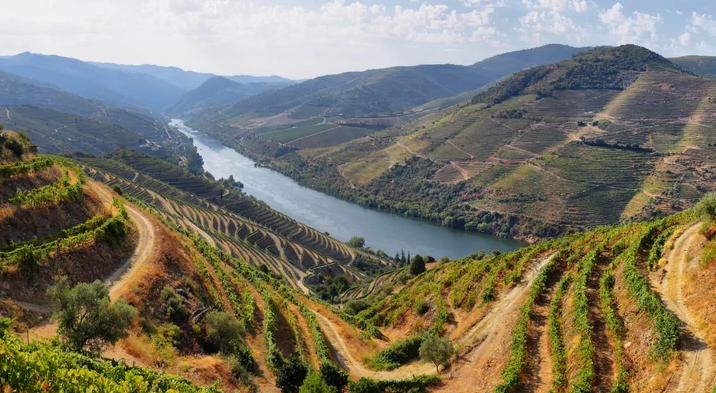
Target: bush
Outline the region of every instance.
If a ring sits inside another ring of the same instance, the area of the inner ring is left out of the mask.
[[[299,393],[299,388],[303,383],[308,373],[309,367],[305,362],[297,358],[292,358],[282,366],[277,376],[276,382],[276,386],[281,389],[281,393]]]
[[[412,275],[416,276],[426,271],[425,262],[423,258],[423,257],[418,254],[413,257],[411,262],[410,271]]]
[[[81,283],[71,288],[67,277],[62,277],[48,290],[48,294],[55,304],[55,316],[59,321],[58,333],[65,338],[75,350],[80,351],[85,349],[98,354],[105,345],[114,343],[128,335],[128,330],[135,315],[135,309],[129,305],[122,299],[117,300],[113,305],[110,301],[109,291],[106,285],[98,280],[92,283]]]
[[[447,366],[449,363],[455,351],[453,344],[448,337],[442,338],[433,333],[428,333],[422,342],[419,349],[420,358],[424,361],[432,362],[436,367],[437,372],[439,373],[439,365]]]
[[[24,147],[22,143],[16,139],[10,138],[5,143],[5,147],[9,149],[14,154],[18,157],[22,156],[24,152]]]
[[[325,362],[320,365],[320,373],[323,380],[330,386],[335,388],[337,392],[342,392],[347,385],[349,380],[348,374],[333,363]]]
[[[329,385],[321,378],[321,374],[313,372],[307,376],[302,384],[299,389],[299,393],[337,393],[337,389]]]
[[[381,351],[372,359],[370,361],[371,366],[376,369],[383,370],[392,370],[420,356],[420,349],[423,342],[423,336],[416,336],[396,341],[387,348]]]
[[[705,225],[709,225],[713,223],[716,219],[716,193],[709,193],[704,195],[694,208],[695,214],[703,221]]]
[[[239,320],[229,313],[217,311],[213,311],[206,316],[206,330],[207,340],[219,346],[220,352],[227,354],[233,352],[241,346],[242,340],[245,334],[245,327]]]
[[[356,248],[363,248],[365,245],[365,238],[362,237],[352,236],[347,243],[350,246]]]
[[[355,315],[364,310],[368,308],[368,305],[366,301],[361,299],[352,299],[346,302],[344,306],[344,310],[351,315]]]
[[[414,308],[415,312],[419,315],[423,315],[428,312],[428,311],[430,307],[428,303],[424,300],[421,299],[415,304]]]
[[[123,195],[123,191],[121,187],[119,185],[115,184],[112,188],[113,191],[117,194],[121,196]]]
[[[185,322],[188,316],[188,312],[184,306],[184,300],[171,286],[165,285],[161,292],[161,296],[167,316],[175,322]]]

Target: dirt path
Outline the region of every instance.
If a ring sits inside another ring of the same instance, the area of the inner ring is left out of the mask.
[[[4,108],[6,109],[6,115],[7,119],[11,119],[11,117],[10,112],[8,108]]]
[[[147,218],[146,213],[140,209],[131,205],[127,204],[125,206],[131,219],[134,221],[138,235],[138,239],[137,244],[133,253],[127,261],[110,275],[105,281],[108,285],[110,289],[110,297],[115,301],[120,292],[124,289],[141,267],[150,261],[155,247],[155,229],[151,221]],[[92,181],[93,188],[105,202],[111,203],[113,195],[105,185]]]
[[[698,241],[699,236],[700,222],[692,225],[676,240],[673,250],[668,254],[664,277],[657,283],[652,275],[652,283],[659,292],[667,308],[672,312],[682,321],[681,338],[681,352],[683,356],[683,364],[682,368],[672,381],[672,392],[706,392],[712,390],[716,373],[713,350],[706,343],[694,318],[685,305],[682,287],[685,281],[684,276],[684,270],[689,263],[698,263],[698,258],[689,258],[689,252],[694,242]]]
[[[435,374],[435,367],[431,364],[418,362],[414,362],[407,365],[391,371],[374,371],[364,367],[361,361],[356,359],[352,354],[342,336],[338,333],[334,324],[330,319],[318,312],[313,311],[326,338],[336,350],[336,354],[339,362],[353,378],[367,377],[378,380],[403,379],[419,375],[430,374]]]
[[[305,139],[331,131],[340,127],[341,126],[336,126],[331,128],[330,128],[323,131],[312,134],[302,137],[298,138],[287,143],[287,145],[293,146],[291,144],[299,141]]]
[[[454,383],[448,383],[436,391],[444,392],[467,391],[487,391],[498,381],[502,371],[495,367],[495,356],[509,356],[509,347],[512,337],[512,328],[519,317],[519,311],[535,278],[554,255],[549,255],[530,267],[518,284],[493,306],[489,313],[455,343],[463,349],[458,358],[452,365],[453,371],[449,374],[450,379],[455,379]]]
[[[448,140],[447,143],[448,143],[454,147],[456,149],[464,154],[468,155],[471,158],[469,159],[474,159],[474,155],[468,153],[460,148],[456,145],[454,144],[452,140]]]
[[[450,162],[451,166],[456,169],[460,172],[463,178],[464,181],[469,180],[469,172],[463,168],[457,165],[455,162],[451,161]]]

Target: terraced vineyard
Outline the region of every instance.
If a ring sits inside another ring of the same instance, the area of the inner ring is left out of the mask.
[[[221,140],[310,187],[371,207],[430,220],[454,228],[474,230],[532,241],[619,222],[656,218],[691,207],[704,193],[715,190],[711,168],[716,167],[716,106],[716,81],[694,76],[656,53],[630,44],[611,48],[596,48],[559,63],[520,72],[478,94],[475,98],[381,132],[335,146],[294,150],[259,142],[250,138],[235,140],[228,134]]]
[[[303,287],[302,281],[309,269],[329,264],[335,260],[317,250],[327,250],[333,255],[350,252],[354,255],[358,252],[350,250],[347,246],[325,236],[317,236],[318,232],[308,227],[299,224],[289,225],[296,222],[254,201],[251,210],[246,209],[242,210],[247,216],[240,215],[229,209],[233,205],[229,205],[225,208],[141,173],[135,172],[127,172],[127,167],[119,166],[118,176],[91,167],[87,168],[88,173],[95,179],[112,186],[119,186],[125,194],[141,201],[154,208],[164,219],[200,236],[223,251],[242,259],[256,266],[264,265],[272,271],[285,277],[294,288]],[[350,259],[348,264],[340,264],[340,270],[351,280],[360,279],[364,275],[350,266]],[[90,165],[107,168],[111,167],[111,163],[96,159],[84,161]],[[289,237],[284,237],[282,233],[289,233]],[[247,209],[250,201],[246,200]]]

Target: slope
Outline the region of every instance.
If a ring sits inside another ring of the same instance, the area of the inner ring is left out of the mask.
[[[713,135],[715,83],[709,79],[699,78],[646,49],[630,45],[614,48],[599,48],[576,55],[572,60],[522,71],[476,96],[472,102],[462,103],[363,138],[331,146],[303,149],[262,140],[262,134],[228,136],[228,127],[224,128],[222,142],[299,181],[308,186],[366,206],[426,219],[454,228],[472,230],[531,241],[624,220],[639,220],[680,211],[694,204],[704,192],[714,189],[705,170],[716,164]]]
[[[716,78],[716,57],[710,56],[683,56],[685,57],[669,58],[673,63],[688,71],[700,76],[712,78]]]
[[[0,58],[0,69],[30,79],[52,84],[62,89],[82,96],[101,101],[133,111],[141,110],[145,108],[155,111],[159,111],[164,107],[177,99],[184,91],[168,83],[149,75],[141,74],[131,74],[97,67],[79,60],[57,56],[48,56],[26,52],[10,57]]]
[[[165,113],[174,116],[183,117],[202,112],[211,107],[229,104],[240,101],[250,96],[258,94],[268,90],[276,89],[284,86],[279,84],[257,83],[242,84],[223,77],[212,77],[204,82],[198,87],[188,92],[176,102],[164,109]]]

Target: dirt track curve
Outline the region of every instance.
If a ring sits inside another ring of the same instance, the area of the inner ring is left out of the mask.
[[[510,329],[505,329],[505,321],[516,315],[532,283],[542,268],[548,263],[552,255],[544,258],[530,268],[521,281],[496,303],[488,314],[474,325],[466,334],[456,341],[456,347],[463,349],[453,367],[451,374],[452,378],[463,378],[468,380],[479,376],[468,366],[478,359],[490,356],[503,339],[494,335],[509,337],[512,333]],[[436,370],[431,363],[414,362],[407,365],[391,371],[374,371],[366,368],[351,352],[332,321],[327,317],[318,312],[314,311],[323,332],[328,340],[336,350],[340,362],[353,378],[366,377],[381,380],[410,378],[418,375],[435,374]],[[447,384],[446,391],[450,391],[451,386]]]
[[[666,390],[674,392],[708,392],[713,388],[715,372],[714,352],[707,344],[700,332],[701,329],[687,307],[682,289],[685,284],[684,272],[687,266],[692,263],[699,263],[697,258],[693,258],[689,253],[693,250],[695,242],[699,241],[700,235],[700,222],[692,225],[675,241],[673,250],[668,254],[664,278],[659,282],[652,282],[660,294],[667,308],[682,322],[681,339],[681,352],[683,356],[683,364],[679,373],[675,376]]]

